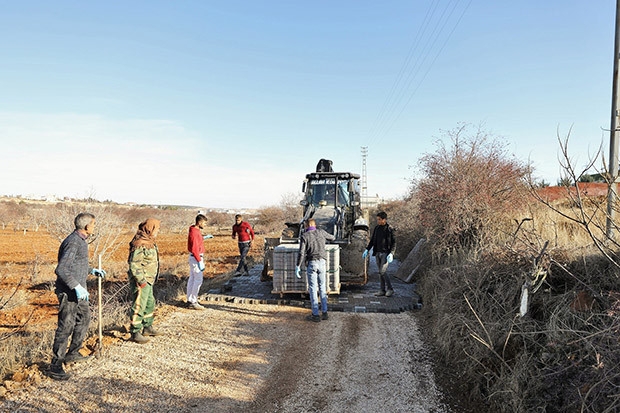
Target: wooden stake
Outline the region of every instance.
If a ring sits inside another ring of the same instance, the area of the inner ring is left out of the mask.
[[[99,340],[98,351],[99,355],[102,355],[103,351],[102,328],[102,282],[101,277],[97,277],[98,279],[98,328]],[[99,270],[102,270],[101,259],[101,254],[99,254],[98,259],[98,264]]]

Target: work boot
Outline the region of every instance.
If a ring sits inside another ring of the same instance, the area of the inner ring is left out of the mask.
[[[311,315],[313,314],[309,315],[305,318],[309,321],[318,322],[322,321],[319,315]]]
[[[151,326],[147,326],[149,327],[144,327],[142,334],[144,336],[158,336],[162,334]]]
[[[91,358],[88,356],[84,356],[78,352],[74,353],[65,355],[64,364],[83,362],[88,360]]]
[[[131,334],[131,341],[141,344],[144,344],[148,342],[149,340],[148,338],[143,336],[140,332],[136,332]]]
[[[380,291],[374,294],[376,296],[385,296],[386,294],[386,292],[384,291]]]
[[[63,368],[61,363],[59,364],[51,364],[47,373],[49,377],[55,380],[67,380],[70,378],[70,374],[66,373]]]
[[[324,320],[328,320],[328,314],[329,313],[325,312],[323,313],[322,314],[321,319]]]
[[[386,297],[391,297],[394,293],[394,291],[392,290],[387,290],[385,294]]]

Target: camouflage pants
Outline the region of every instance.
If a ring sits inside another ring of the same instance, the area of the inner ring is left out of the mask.
[[[134,278],[130,278],[130,286],[133,299],[133,303],[131,307],[131,312],[130,316],[131,322],[130,333],[142,332],[143,327],[148,327],[153,324],[154,316],[155,300],[153,294],[153,286],[148,283],[143,287],[141,289]]]

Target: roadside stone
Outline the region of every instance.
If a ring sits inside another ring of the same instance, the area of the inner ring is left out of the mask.
[[[28,374],[25,372],[21,370],[19,370],[12,374],[12,381],[20,383],[24,381],[28,378]]]
[[[4,382],[4,386],[8,391],[12,392],[22,387],[21,384],[21,383],[10,380],[5,380]]]

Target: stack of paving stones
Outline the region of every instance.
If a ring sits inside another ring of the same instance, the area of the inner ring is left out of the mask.
[[[328,294],[328,305],[329,311],[371,313],[397,313],[421,309],[422,305],[421,297],[415,291],[416,283],[408,284],[394,277],[398,264],[396,260],[390,265],[389,270],[394,290],[394,295],[390,297],[374,296],[380,289],[380,282],[377,268],[372,259],[369,270],[369,281],[364,285],[341,286],[340,294]],[[310,302],[307,294],[291,293],[279,294],[272,294],[272,281],[260,281],[262,265],[250,269],[250,275],[231,278],[218,289],[211,289],[204,298],[205,301],[222,301],[251,304],[263,304],[286,305],[310,308]]]

